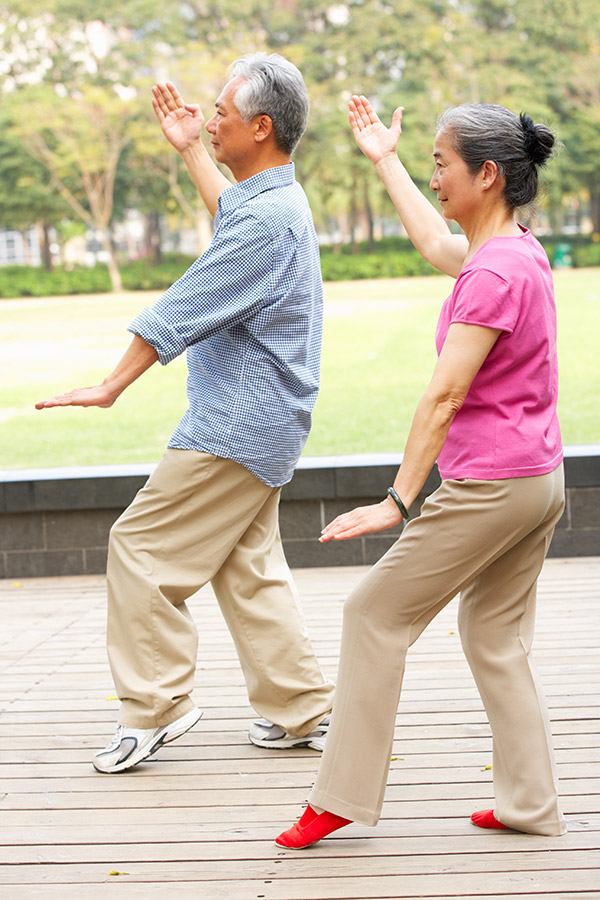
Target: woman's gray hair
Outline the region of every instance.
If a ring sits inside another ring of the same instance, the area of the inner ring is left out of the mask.
[[[309,102],[306,87],[299,69],[284,57],[273,53],[257,53],[244,56],[233,63],[229,71],[230,79],[241,78],[245,81],[240,85],[234,97],[234,102],[244,122],[248,122],[256,115],[265,114],[271,118],[277,143],[281,150],[291,155],[305,130],[308,118]]]
[[[478,172],[486,160],[494,161],[504,178],[503,200],[511,211],[526,206],[534,201],[538,192],[538,170],[552,156],[555,138],[549,128],[541,124],[534,124],[531,118],[523,113],[519,116],[502,106],[491,104],[465,104],[448,110],[438,118],[438,131],[449,132],[455,149],[473,173]]]

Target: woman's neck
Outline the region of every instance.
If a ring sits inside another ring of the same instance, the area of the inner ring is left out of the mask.
[[[465,226],[461,225],[469,242],[469,249],[464,263],[469,262],[480,248],[490,239],[494,237],[516,237],[521,235],[522,233],[516,221],[515,214],[507,212],[506,208],[499,208],[472,222]]]

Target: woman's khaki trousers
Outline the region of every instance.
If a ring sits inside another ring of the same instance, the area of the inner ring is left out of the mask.
[[[531,654],[535,612],[536,583],[554,528],[564,507],[563,466],[544,476],[493,481],[447,481],[424,503],[420,517],[408,523],[399,540],[373,568],[348,598],[345,607],[341,655],[332,722],[315,786],[309,798],[311,804],[363,824],[375,825],[381,813],[407,650],[435,615],[460,591],[459,625],[462,644],[489,718],[493,737],[493,768],[496,816],[503,824],[525,832],[555,836],[567,830],[558,805],[556,779],[547,710]]]
[[[308,733],[332,710],[333,684],[324,678],[304,627],[295,589],[282,549],[278,522],[279,488],[269,487],[236,462],[196,451],[169,449],[144,487],[111,530],[108,566],[108,617],[107,640],[110,665],[121,704],[119,723],[142,729],[166,725],[191,710],[198,640],[197,631],[185,601],[210,580],[237,649],[251,703],[257,713],[296,736]]]

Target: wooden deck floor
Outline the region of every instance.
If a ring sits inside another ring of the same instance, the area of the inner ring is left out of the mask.
[[[210,590],[202,591],[191,605],[201,630],[196,698],[205,715],[192,731],[132,772],[110,777],[94,773],[89,758],[113,733],[117,706],[104,652],[105,587],[100,577],[1,581],[0,692],[0,896],[5,900],[93,898],[200,898],[204,900],[350,900],[484,897],[502,900],[535,896],[539,900],[600,897],[600,744],[598,721],[600,684],[600,559],[548,560],[541,580],[536,651],[551,710],[568,834],[558,839],[478,830],[469,823],[469,813],[491,801],[491,740],[482,707],[459,646],[454,602],[427,630],[410,655],[383,818],[376,829],[355,825],[302,854],[278,849],[272,839],[300,813],[320,758],[314,751],[265,751],[250,745],[246,736],[251,713],[233,647]],[[310,634],[327,673],[336,675],[342,599],[364,571],[357,567],[296,571]]]

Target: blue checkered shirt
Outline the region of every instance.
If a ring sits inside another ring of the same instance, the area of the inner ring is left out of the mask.
[[[318,387],[322,327],[322,289],[318,245],[308,202],[300,185],[294,181],[294,165],[269,169],[224,190],[219,199],[214,238],[209,248],[151,308],[144,309],[128,328],[156,348],[161,363],[165,365],[186,350],[189,373],[187,388],[189,406],[169,442],[170,447],[203,451],[239,462],[267,485],[278,486],[290,480],[309,433]]]

